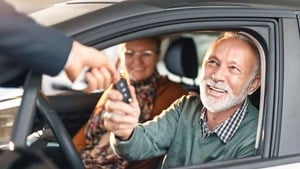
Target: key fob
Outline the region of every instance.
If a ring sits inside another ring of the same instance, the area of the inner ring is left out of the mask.
[[[132,100],[128,86],[127,82],[125,78],[119,78],[121,79],[114,84],[114,88],[121,92],[123,96],[123,101],[127,103],[130,103]]]

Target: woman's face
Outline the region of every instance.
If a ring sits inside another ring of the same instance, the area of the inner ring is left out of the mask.
[[[156,42],[154,39],[138,39],[140,40],[136,40],[130,41],[125,43],[125,48],[124,52],[125,60],[125,65],[130,79],[134,81],[139,81],[144,80],[148,78],[154,73],[159,57],[159,55]]]

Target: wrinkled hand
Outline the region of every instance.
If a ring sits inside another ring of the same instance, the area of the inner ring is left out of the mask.
[[[134,129],[138,124],[139,117],[140,113],[140,109],[137,101],[133,86],[129,86],[132,98],[132,103],[128,104],[122,101],[123,96],[120,92],[114,89],[111,89],[107,94],[107,100],[104,107],[104,115],[103,113],[102,118],[104,121],[104,126],[106,130],[110,131],[116,135],[119,139],[124,140],[128,140],[130,137]]]
[[[67,75],[71,81],[74,81],[83,69],[85,67],[89,67],[90,71],[86,75],[85,79],[88,83],[88,87],[85,90],[85,92],[93,91],[99,89],[104,89],[108,87],[112,83],[116,81],[119,77],[116,69],[108,58],[102,53],[94,48],[83,45],[74,40],[72,48],[70,52],[68,60],[65,66],[65,70]]]

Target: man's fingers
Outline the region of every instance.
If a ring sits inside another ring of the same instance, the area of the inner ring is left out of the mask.
[[[93,48],[92,49],[92,53],[93,54],[89,55],[93,57],[93,59],[87,61],[90,62],[87,64],[91,66],[89,67],[100,68],[106,68],[112,78],[113,82],[117,80],[118,78],[118,73],[115,66],[113,64],[108,58],[108,57],[101,52]]]
[[[94,78],[91,72],[87,72],[85,78],[86,81],[88,85],[86,89],[85,88],[85,92],[89,92],[97,89],[97,81],[95,77]]]
[[[119,74],[116,69],[114,65],[110,62],[108,62],[107,67],[106,67],[108,71],[109,72],[111,77],[112,77],[112,82],[116,82],[119,78]]]
[[[85,79],[88,85],[88,86],[85,90],[85,92],[90,92],[98,89],[102,89],[104,88],[99,88],[99,83],[99,82],[103,81],[101,76],[99,77],[97,78],[99,79],[96,78],[93,72],[95,72],[95,70],[91,70],[91,72],[87,72],[86,75]],[[100,87],[101,85],[100,83]]]
[[[88,73],[87,71],[85,79],[86,80],[88,84],[88,89],[87,87],[86,91],[91,91],[95,90],[104,89],[108,88],[113,81],[111,80],[113,80],[111,76],[111,75],[106,68],[102,68],[98,69],[94,68],[95,69],[91,69]]]
[[[133,124],[133,125],[138,123],[137,119],[135,117],[126,115],[121,113],[116,113],[104,112],[102,116],[101,116],[103,120],[108,121],[119,124]]]
[[[110,73],[107,68],[103,67],[104,68],[100,68],[100,72],[103,77],[104,81],[103,82],[103,87],[105,88],[109,87],[109,86],[113,81],[112,77]]]
[[[122,115],[126,115],[134,117],[138,119],[138,117],[137,117],[139,114],[138,109],[137,109],[133,106],[130,104],[128,104],[124,102],[121,100],[116,100],[112,101],[110,98],[105,104],[105,110],[109,112],[122,112]],[[120,99],[119,96],[118,99]],[[122,97],[121,95],[120,97]]]
[[[123,97],[121,93],[117,90],[116,89],[112,89],[108,90],[107,95],[107,101],[105,102],[104,109],[106,111],[102,116],[103,121],[104,119],[104,125],[105,129],[112,132],[117,136],[122,139],[127,140],[130,136],[135,127],[138,125],[139,116],[140,112],[138,104],[136,100],[133,86],[130,86],[130,91],[133,97],[134,101],[129,104],[122,101]]]
[[[105,64],[105,68],[106,68],[110,75],[111,78],[112,76],[112,81],[114,82],[118,80],[119,78],[119,73],[118,73],[116,68],[114,64],[115,63],[113,63],[108,59],[107,58],[104,54],[100,53],[103,55],[101,56],[105,58],[104,60],[106,61],[102,62]]]
[[[105,87],[105,79],[104,77],[98,69],[92,69],[91,74],[92,72],[93,77],[96,82],[96,88],[99,89],[104,89]]]
[[[103,121],[104,119],[104,126],[106,130],[112,132],[116,135],[124,139],[127,139],[131,134],[134,129],[138,124],[137,120],[133,117],[125,115],[123,115],[115,113],[104,112],[104,113],[101,117]]]

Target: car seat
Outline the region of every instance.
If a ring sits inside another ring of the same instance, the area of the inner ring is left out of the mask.
[[[199,87],[196,85],[195,80],[198,74],[198,60],[196,46],[193,39],[188,37],[181,37],[171,42],[165,54],[164,61],[165,64],[168,71],[174,74],[179,77],[180,77],[181,81],[181,82],[186,89],[190,91],[195,91],[199,92]],[[193,85],[185,83],[182,79],[185,78],[189,78],[193,80]]]

